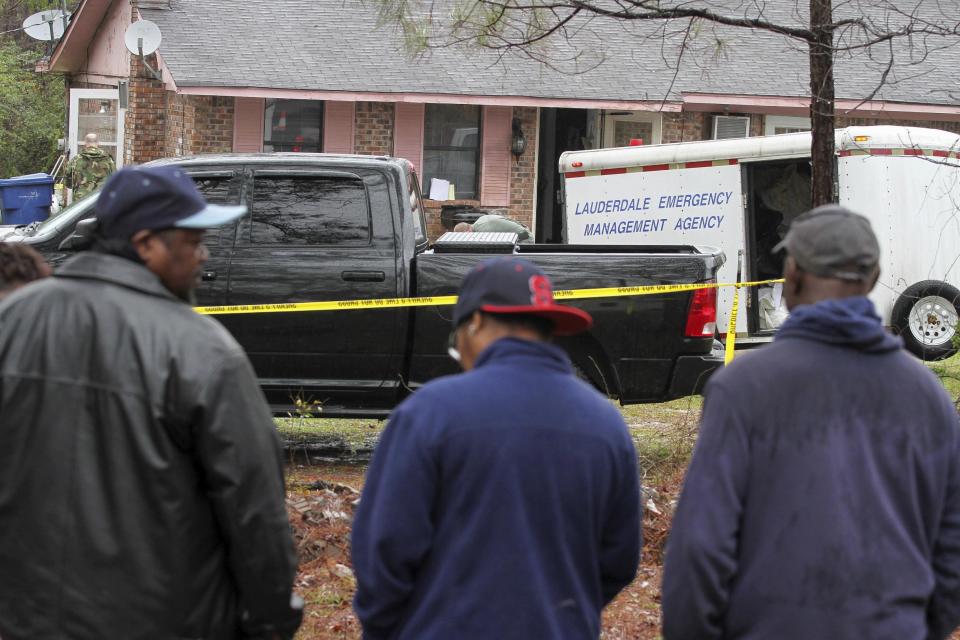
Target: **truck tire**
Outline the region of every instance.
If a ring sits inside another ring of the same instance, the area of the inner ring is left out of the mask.
[[[589,384],[598,391],[606,396],[611,397],[611,391],[607,386],[606,381],[602,373],[594,363],[574,363],[573,367],[576,377]]]
[[[954,344],[960,305],[960,291],[946,282],[931,280],[916,283],[907,288],[896,301],[891,314],[891,323],[894,331],[901,336],[907,349],[924,360],[941,360],[954,354],[957,350]]]
[[[574,363],[573,366],[574,373],[577,378],[583,381],[600,390],[590,375],[588,375],[584,367],[577,363]]]

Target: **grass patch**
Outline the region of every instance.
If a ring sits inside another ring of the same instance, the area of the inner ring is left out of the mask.
[[[340,419],[309,417],[275,418],[277,429],[289,457],[289,462],[339,462],[365,464],[371,456],[386,422],[382,420]]]
[[[302,444],[334,441],[344,443],[351,448],[360,448],[373,445],[386,423],[384,420],[364,419],[342,419],[306,417],[294,417],[290,418],[276,418],[275,423],[282,439],[289,444]]]
[[[698,432],[698,425],[702,402],[702,396],[694,396],[664,403],[633,405],[620,408],[634,441],[644,485],[659,486],[673,484],[681,478],[689,462]]]
[[[651,486],[671,483],[682,475],[688,463],[696,438],[702,399],[699,395],[665,403],[634,405],[619,408],[635,442],[644,483]],[[349,454],[372,451],[385,425],[386,420],[360,419],[338,419],[307,416],[274,419],[279,433],[288,450],[317,449],[341,450]]]
[[[945,388],[953,398],[960,400],[960,353],[945,360],[928,363],[929,368],[939,377]]]

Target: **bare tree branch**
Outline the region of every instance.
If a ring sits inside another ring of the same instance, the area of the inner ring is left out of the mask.
[[[380,6],[381,18],[399,22],[414,49],[474,46],[497,52],[498,60],[506,60],[506,53],[515,52],[566,73],[578,73],[599,68],[606,56],[584,45],[591,23],[623,24],[637,41],[659,40],[661,56],[672,73],[659,102],[662,111],[676,89],[683,66],[700,64],[698,58],[724,58],[731,29],[770,34],[808,48],[810,109],[813,133],[814,204],[831,200],[834,177],[833,157],[835,108],[834,65],[838,59],[862,60],[877,78],[872,87],[858,96],[859,103],[845,115],[879,98],[883,88],[921,76],[925,71],[905,75],[897,70],[916,68],[927,60],[930,52],[960,42],[960,11],[937,0],[811,0],[787,3],[783,0],[453,0],[437,3],[413,0],[369,0]],[[955,97],[960,91],[936,89],[928,94]],[[710,24],[715,28],[712,34],[701,26]],[[680,24],[683,28],[672,30],[672,24]],[[444,15],[434,13],[441,6]]]

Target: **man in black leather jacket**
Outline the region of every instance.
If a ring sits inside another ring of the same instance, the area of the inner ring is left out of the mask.
[[[15,292],[0,304],[0,638],[181,639],[292,638],[302,613],[291,591],[297,560],[284,506],[284,481],[279,443],[267,406],[245,353],[219,323],[195,313],[187,302],[206,258],[202,230],[235,221],[245,208],[208,206],[187,175],[175,167],[121,169],[106,185],[99,199],[97,247],[68,261],[53,277]]]

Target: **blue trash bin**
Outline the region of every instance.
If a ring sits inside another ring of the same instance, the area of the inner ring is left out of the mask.
[[[52,201],[54,178],[46,173],[39,173],[0,180],[0,223],[8,225],[17,224],[28,224],[32,222],[45,220],[49,218]]]

